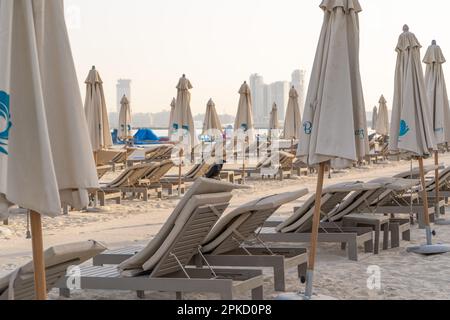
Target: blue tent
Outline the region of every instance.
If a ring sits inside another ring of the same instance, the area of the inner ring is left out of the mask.
[[[139,129],[137,133],[135,134],[134,139],[134,143],[138,145],[141,144],[149,144],[157,142],[161,141],[160,140],[160,138],[150,129]]]

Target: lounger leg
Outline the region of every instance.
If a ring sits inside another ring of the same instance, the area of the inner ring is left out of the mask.
[[[227,290],[223,291],[220,295],[221,296],[221,300],[229,300],[229,301],[233,300],[233,294],[232,289]],[[252,292],[252,299],[254,295],[254,290],[256,290],[257,289],[253,289]]]
[[[285,292],[286,289],[285,284],[285,269],[283,264],[281,264],[274,267],[274,285],[275,291],[281,292]]]
[[[259,301],[265,300],[264,299],[264,293],[263,286],[261,286],[252,290],[252,300]]]
[[[406,241],[410,242],[411,240],[411,230],[408,230],[404,232],[402,236],[403,240]]]
[[[7,225],[5,226],[9,225],[9,221],[10,220],[7,219],[3,220],[3,225]]]
[[[120,205],[122,200],[120,196],[116,198],[116,204],[119,205]]]
[[[356,239],[353,240],[348,242],[348,256],[351,261],[358,261],[358,248]]]
[[[158,198],[158,199],[162,199],[163,195],[162,194],[162,189],[159,188],[157,189],[156,190]]]
[[[148,194],[148,190],[144,190],[146,191],[143,191],[143,200],[144,202],[148,202],[149,198]]]
[[[61,288],[60,290],[59,288],[59,293],[60,297],[69,298],[71,297],[71,293],[70,289],[66,288]]]
[[[380,238],[381,228],[378,224],[375,228],[375,239],[374,243],[375,247],[374,250],[374,254],[377,255],[379,254],[380,244]]]
[[[168,188],[168,195],[171,196],[173,195],[173,185],[169,185]]]
[[[392,248],[396,248],[400,247],[400,236],[399,225],[397,224],[392,224],[390,228],[391,232],[391,246]]]
[[[369,253],[373,254],[374,252],[374,246],[373,239],[370,240],[365,242],[364,245],[365,249],[365,253]]]
[[[306,263],[305,263],[298,266],[298,275],[301,283],[304,284],[306,283],[306,278],[307,268],[308,264]]]
[[[101,191],[98,195],[99,200],[100,204],[100,206],[103,206],[101,207],[105,206],[105,194],[102,192]]]
[[[137,297],[140,299],[145,299],[145,291],[137,291]]]
[[[389,248],[389,232],[390,226],[389,228],[389,223],[386,223],[384,226],[384,227],[383,250],[388,250]]]
[[[183,293],[179,292],[176,292],[176,300],[178,301],[182,301],[183,299]]]

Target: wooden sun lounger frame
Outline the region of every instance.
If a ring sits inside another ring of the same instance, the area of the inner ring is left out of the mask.
[[[149,276],[130,277],[122,277],[115,266],[107,267],[90,267],[81,269],[81,289],[116,290],[136,291],[139,297],[143,297],[145,291],[152,291],[173,292],[177,293],[177,298],[181,299],[182,293],[197,292],[219,293],[223,300],[231,300],[235,294],[250,291],[254,300],[263,300],[263,285],[264,281],[261,270],[215,269],[203,269],[186,267],[193,257],[208,233],[211,227],[219,218],[218,213],[223,213],[229,203],[210,206],[199,206],[185,224],[178,235]],[[61,295],[66,297],[70,296],[70,290],[67,285],[67,277],[57,284]]]

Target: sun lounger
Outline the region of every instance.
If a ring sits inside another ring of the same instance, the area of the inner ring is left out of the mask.
[[[140,180],[144,179],[154,170],[158,167],[158,163],[152,163],[150,164],[143,164],[127,168],[123,173],[112,182],[103,184],[98,192],[99,201],[102,206],[105,204],[105,200],[113,194],[115,198],[118,193],[123,195],[130,193],[136,196],[142,195],[144,201],[148,201],[149,194],[154,191],[159,195],[161,192],[161,186],[144,186],[140,185]]]
[[[284,221],[272,220],[265,224],[266,229],[261,234],[261,239],[268,242],[283,243],[308,243],[311,238],[312,219],[315,206],[315,194],[305,202],[302,207],[295,210],[294,215]],[[336,243],[347,243],[349,259],[357,261],[358,257],[358,245],[364,245],[366,252],[373,252],[373,234],[372,229],[362,228],[342,228],[336,223],[323,224],[321,226],[321,232],[319,235],[319,242]],[[322,219],[325,219],[348,197],[354,192],[363,191],[376,190],[380,185],[358,182],[353,183],[344,183],[324,188],[322,195],[321,211]]]
[[[263,279],[261,270],[196,268],[187,265],[198,252],[199,248],[212,228],[228,205],[232,197],[231,192],[237,186],[213,180],[199,178],[181,201],[155,238],[150,242],[148,246],[135,255],[118,266],[90,267],[81,269],[81,289],[100,290],[116,290],[137,291],[142,298],[144,291],[176,292],[179,299],[181,293],[195,292],[214,293],[220,294],[222,299],[232,299],[236,293],[251,292],[254,299],[263,299]],[[66,296],[71,293],[64,279],[56,285],[61,289],[61,294]]]
[[[181,178],[181,194],[184,194],[186,187],[186,183],[190,183],[194,182],[199,178],[204,177],[213,165],[208,162],[203,161],[200,163],[195,165],[185,174]],[[172,190],[169,192],[173,193],[173,188],[177,189],[179,184],[179,176],[175,175],[167,175],[159,180],[164,189]]]
[[[46,268],[47,291],[53,289],[56,283],[66,276],[68,267],[73,266],[77,266],[89,260],[104,251],[106,247],[94,241],[87,241],[78,243],[56,246],[46,250],[44,256]],[[1,279],[0,280],[0,300],[32,300],[35,298],[33,265],[31,261],[30,263],[20,268],[11,274]]]
[[[108,172],[112,171],[112,166],[108,165],[103,165],[105,166],[98,166],[97,169],[98,179],[100,179],[104,177]]]
[[[284,204],[291,202],[307,194],[307,189],[299,191],[271,196],[256,200],[242,206],[222,217],[205,240],[200,254],[193,258],[192,263],[198,266],[202,266],[207,262],[210,266],[233,267],[269,267],[274,269],[275,285],[275,291],[285,291],[285,270],[297,267],[300,279],[305,276],[307,261],[306,250],[298,247],[284,248],[276,248],[265,246],[260,247],[249,244],[257,238],[257,233],[267,219]],[[94,259],[94,265],[119,264],[137,252],[139,248],[132,247],[113,251],[108,251]]]

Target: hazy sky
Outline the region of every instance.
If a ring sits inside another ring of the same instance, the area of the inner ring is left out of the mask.
[[[324,13],[319,8],[320,0],[85,0],[65,0],[68,17],[69,32],[79,79],[82,85],[91,66],[95,64],[103,77],[109,110],[116,110],[115,84],[118,78],[132,78],[132,112],[157,112],[167,108],[176,92],[175,86],[181,74],[186,73],[194,86],[192,93],[192,107],[194,113],[203,113],[210,96],[215,100],[219,112],[235,113],[239,97],[237,92],[241,84],[252,73],[261,73],[267,82],[290,79],[291,72],[295,69],[302,68],[308,71],[308,78],[313,61]],[[390,106],[393,94],[393,82],[396,57],[394,50],[404,22],[408,24],[424,47],[422,56],[432,39],[436,39],[446,54],[450,56],[449,17],[450,5],[448,0],[359,0],[364,10],[360,15],[361,27],[361,70],[367,110],[371,110],[378,101],[380,95],[384,94]]]

